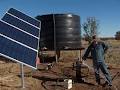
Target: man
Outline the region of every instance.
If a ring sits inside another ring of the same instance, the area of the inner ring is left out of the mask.
[[[101,69],[101,70],[105,76],[107,84],[110,86],[112,86],[111,76],[110,75],[107,69],[107,67],[104,60],[104,55],[106,51],[108,48],[108,46],[103,42],[99,40],[96,36],[95,34],[92,38],[94,40],[92,42],[88,47],[85,53],[82,58],[83,60],[87,60],[86,59],[91,51],[91,55],[93,60],[93,65],[95,73],[96,81],[98,85],[100,84],[100,80],[99,69]]]

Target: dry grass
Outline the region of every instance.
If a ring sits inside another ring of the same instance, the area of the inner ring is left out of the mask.
[[[61,57],[64,57],[62,58],[67,57],[71,58],[72,56],[72,58],[74,57],[78,57],[79,53],[80,52],[76,50],[74,51],[61,51]]]
[[[120,41],[118,40],[109,40],[105,42],[108,42],[111,47],[109,49],[105,57],[106,58],[106,62],[110,64],[120,65]]]
[[[112,46],[112,47],[117,48],[115,47],[120,47],[120,40],[107,40],[106,42]]]

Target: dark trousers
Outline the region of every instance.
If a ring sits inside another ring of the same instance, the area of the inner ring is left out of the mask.
[[[105,77],[108,84],[111,85],[112,85],[111,77],[109,72],[108,72],[106,64],[103,62],[96,62],[98,63],[94,63],[94,67],[96,80],[97,83],[100,84],[100,76],[99,72],[100,74],[100,68]]]

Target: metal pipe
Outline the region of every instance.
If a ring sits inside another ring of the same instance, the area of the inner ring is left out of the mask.
[[[25,88],[24,75],[24,71],[23,64],[20,64],[21,68],[21,84],[22,88]]]
[[[58,59],[57,61],[58,58],[57,55],[56,42],[56,29],[55,22],[56,24],[55,19],[55,15],[53,13],[53,17],[54,29],[54,45],[55,57],[57,63]]]

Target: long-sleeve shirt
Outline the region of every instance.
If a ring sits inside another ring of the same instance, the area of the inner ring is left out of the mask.
[[[83,57],[85,60],[87,58],[90,52],[91,52],[92,60],[93,58],[93,63],[102,62],[104,61],[104,55],[106,51],[108,48],[108,47],[105,43],[100,41],[96,43],[94,40],[88,47]]]

